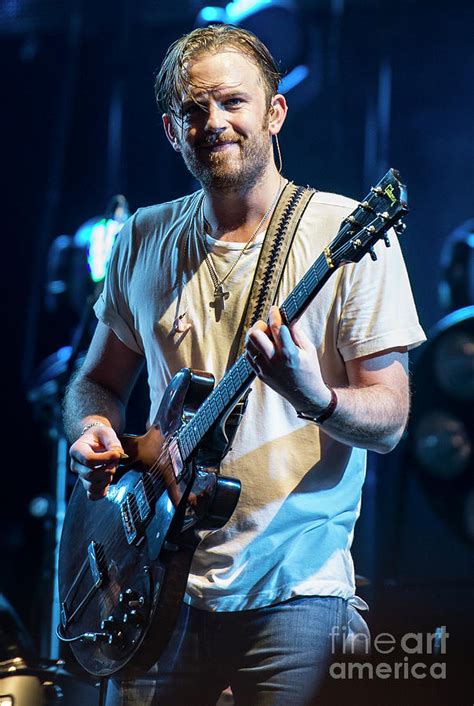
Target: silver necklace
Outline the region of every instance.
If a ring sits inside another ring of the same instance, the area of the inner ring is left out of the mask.
[[[204,194],[201,200],[199,207],[201,214],[202,223],[208,228],[203,228],[202,237],[205,253],[205,260],[214,288],[214,300],[208,303],[214,310],[216,322],[220,320],[223,311],[225,307],[225,302],[230,296],[230,291],[225,291],[223,287],[224,282],[228,279],[236,267],[241,258],[248,249],[258,234],[261,228],[273,210],[283,187],[280,179],[279,186],[272,202],[243,248],[240,252],[228,271],[223,277],[219,279],[206,238],[206,229],[211,230],[207,220],[205,219],[203,207],[204,201]]]

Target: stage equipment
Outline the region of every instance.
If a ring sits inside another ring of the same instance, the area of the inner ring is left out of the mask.
[[[78,672],[77,667],[75,672],[68,671],[63,660],[39,660],[30,635],[6,597],[0,594],[0,706],[50,706],[62,704],[69,706],[81,706],[85,704],[92,706],[98,703],[98,689],[95,681],[86,675]]]
[[[452,312],[439,321],[433,329],[413,371],[413,404],[407,439],[405,464],[418,472],[422,486],[431,504],[441,519],[466,541],[474,544],[474,306],[468,306]]]
[[[474,304],[474,218],[468,220],[451,232],[442,248],[440,261],[441,267],[441,280],[439,286],[439,297],[442,308],[447,312]]]
[[[102,215],[85,221],[73,236],[62,235],[54,240],[49,251],[45,298],[46,307],[54,322],[55,336],[61,334],[68,342],[46,357],[36,369],[28,391],[28,399],[34,408],[36,419],[44,426],[51,445],[53,465],[50,488],[31,502],[30,513],[43,520],[46,543],[50,551],[45,553],[43,564],[44,574],[51,577],[51,587],[42,605],[42,631],[41,654],[55,661],[61,656],[55,629],[59,621],[59,602],[57,592],[57,557],[66,505],[72,486],[68,481],[68,445],[63,431],[61,404],[67,384],[71,376],[81,365],[92,336],[96,320],[92,307],[100,293],[114,241],[129,213],[128,202],[122,194],[112,196]],[[142,409],[146,411],[146,403],[142,403]]]
[[[46,290],[46,308],[50,313],[67,316],[68,313],[82,317],[88,298],[92,296],[96,298],[98,293],[96,285],[104,279],[113,244],[118,233],[129,214],[128,204],[124,196],[119,194],[112,197],[103,216],[97,216],[87,220],[79,227],[74,236],[61,235],[53,240],[48,255]]]

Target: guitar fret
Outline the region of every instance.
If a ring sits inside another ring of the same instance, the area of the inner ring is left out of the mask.
[[[205,409],[203,411],[205,415],[206,425],[209,429],[211,427],[215,420],[209,405],[206,405]]]
[[[189,423],[189,435],[191,440],[194,447],[197,445],[198,440],[198,436],[196,432],[194,424],[194,419],[196,418],[193,418]]]
[[[235,366],[233,366],[230,371],[230,375],[234,386],[234,395],[236,390],[237,390],[240,383],[240,377],[237,370]]]
[[[185,460],[189,456],[190,452],[187,441],[187,437],[185,427],[182,427],[178,436],[177,440],[178,446],[182,459]]]
[[[236,366],[236,370],[238,374],[240,383],[241,385],[245,383],[247,381],[248,375],[246,375],[246,373],[245,366],[240,363],[245,363],[245,361],[242,357],[237,363]]]
[[[217,403],[217,402],[216,398],[214,394],[212,394],[209,399],[209,405],[211,409],[212,416],[214,420],[217,419],[217,418],[220,413],[220,409]]]

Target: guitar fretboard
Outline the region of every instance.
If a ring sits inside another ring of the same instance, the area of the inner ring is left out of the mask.
[[[390,169],[379,183],[343,222],[336,236],[329,246],[316,260],[280,307],[283,320],[288,325],[298,319],[329,278],[340,266],[349,262],[357,262],[369,251],[374,260],[373,246],[399,218],[407,212],[406,197],[406,188],[400,181],[398,171]],[[183,461],[187,461],[206,435],[219,419],[231,411],[249,387],[256,375],[243,353],[227,372],[190,421],[179,429],[177,436],[177,440]],[[387,246],[389,240],[385,237]]]

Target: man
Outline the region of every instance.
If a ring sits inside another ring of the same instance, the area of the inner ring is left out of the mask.
[[[333,650],[330,634],[343,633],[354,614],[354,573],[349,551],[360,502],[367,448],[384,454],[396,445],[406,424],[409,402],[406,350],[423,341],[398,244],[393,237],[391,250],[376,246],[380,259],[374,264],[368,259],[337,270],[295,327],[284,327],[277,307],[272,308],[268,322],[259,321],[248,333],[247,356],[258,376],[231,450],[222,463],[222,471],[242,480],[242,496],[232,517],[223,529],[205,533],[195,555],[179,624],[159,664],[139,681],[109,684],[107,704],[214,704],[224,687],[231,685],[236,703],[251,706],[314,703]],[[110,263],[106,286],[96,306],[99,323],[83,368],[71,386],[65,404],[66,425],[71,441],[71,469],[78,473],[92,501],[105,496],[122,450],[117,434],[123,428],[126,403],[144,357],[148,366],[152,422],[167,382],[181,366],[207,370],[222,378],[242,315],[266,226],[285,182],[275,166],[272,143],[283,126],[287,111],[286,99],[278,92],[278,71],[267,49],[252,34],[223,24],[194,31],[171,45],[157,78],[156,90],[166,136],[203,189],[170,203],[139,210],[123,228]],[[281,302],[335,235],[342,220],[354,209],[353,201],[318,191],[310,202],[294,240],[281,285]],[[320,422],[297,417],[297,412]]]

